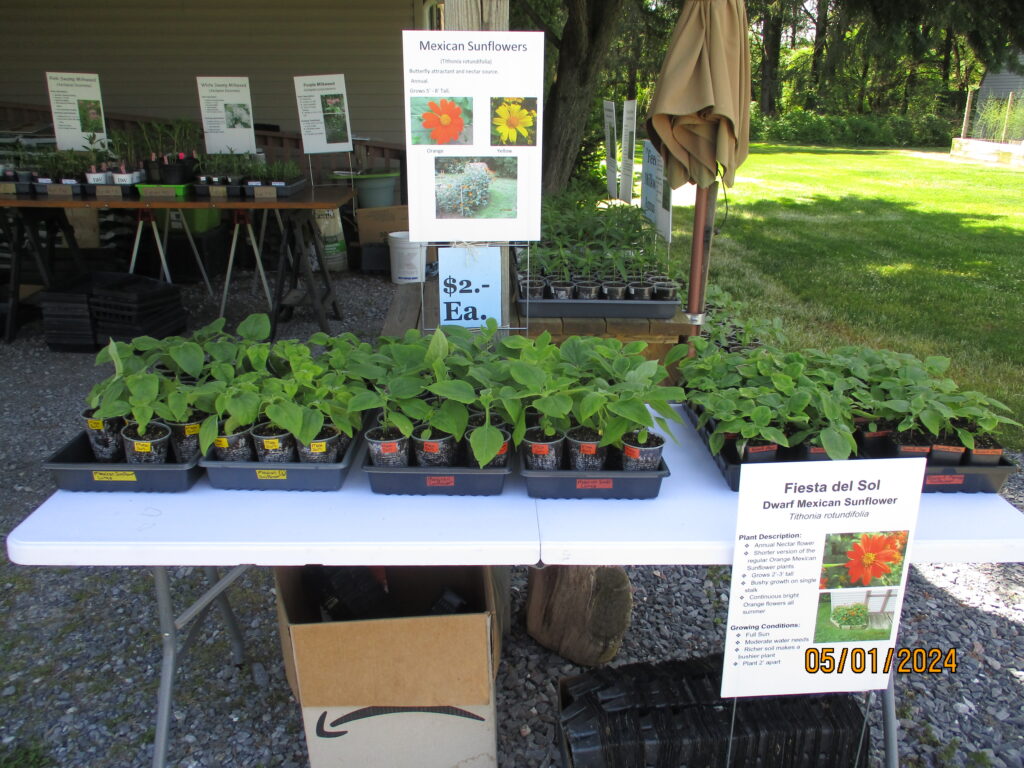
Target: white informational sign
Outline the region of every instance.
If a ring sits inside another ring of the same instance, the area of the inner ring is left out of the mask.
[[[633,176],[636,124],[636,100],[628,100],[624,102],[623,113],[622,142],[622,159],[619,192],[619,199],[631,203],[633,196]]]
[[[306,154],[337,152],[351,152],[353,147],[344,74],[335,75],[299,76],[294,77],[295,90],[304,150]]]
[[[198,90],[207,154],[237,153],[256,153],[253,112],[251,102],[248,77],[201,77],[197,78]]]
[[[88,148],[90,136],[99,142],[106,140],[106,129],[98,74],[46,72],[46,75],[57,148],[61,150],[80,150]]]
[[[488,318],[493,317],[501,324],[501,251],[499,247],[468,247],[438,248],[439,325],[457,325],[469,328],[481,327]]]
[[[606,151],[606,172],[609,198],[617,198],[618,173],[617,152],[617,131],[616,108],[615,101],[603,100],[605,145]]]
[[[643,142],[643,157],[641,191],[641,206],[646,218],[654,224],[658,233],[667,243],[671,243],[672,235],[672,216],[671,189],[665,177],[665,164],[659,152],[649,140]]]
[[[434,31],[404,31],[403,36],[410,238],[422,242],[496,242],[540,239],[541,143],[544,38],[542,32]]]
[[[892,459],[744,464],[741,479],[721,696],[734,697],[882,689],[901,659],[894,652],[924,474],[925,459]]]

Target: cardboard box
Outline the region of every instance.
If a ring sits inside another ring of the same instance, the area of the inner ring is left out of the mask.
[[[407,231],[409,227],[408,222],[408,206],[387,206],[385,207],[361,208],[356,211],[356,223],[360,245],[367,244],[382,244],[387,245],[387,237],[390,232]]]
[[[489,569],[480,567],[407,567],[386,569],[390,594],[399,608],[399,618],[322,622],[315,596],[304,592],[300,568],[275,568],[279,630],[288,681],[301,706],[311,768],[325,768],[345,765],[387,768],[492,768],[497,765],[495,694],[494,681],[500,655],[501,630],[496,619],[493,580]],[[470,613],[430,616],[430,610],[446,587],[452,589],[469,602]]]

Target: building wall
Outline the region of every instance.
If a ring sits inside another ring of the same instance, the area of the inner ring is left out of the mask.
[[[419,27],[416,0],[249,0],[244,3],[219,0],[104,0],[94,4],[77,0],[52,0],[32,3],[12,3],[4,10],[4,41],[0,48],[0,101],[48,105],[45,71],[99,73],[106,112],[145,117],[200,119],[195,76],[249,76],[255,122],[278,126],[281,131],[298,131],[293,76],[342,73],[346,76],[352,131],[357,138],[404,143],[401,30]]]
[[[1020,94],[1024,89],[1024,75],[1012,72],[1007,69],[997,72],[991,72],[985,75],[979,89],[977,97],[977,104],[989,97],[1005,99],[1011,93]],[[1024,64],[1024,54],[1020,58],[1021,64]]]

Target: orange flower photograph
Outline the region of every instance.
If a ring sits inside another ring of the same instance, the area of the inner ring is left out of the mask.
[[[889,586],[898,585],[901,579],[909,531],[889,531],[885,532],[873,532],[830,534],[826,538],[819,582],[819,589],[840,589],[854,587]]]
[[[464,145],[472,143],[472,98],[464,97],[442,98],[417,97],[410,99],[410,106],[412,143],[418,145]]]

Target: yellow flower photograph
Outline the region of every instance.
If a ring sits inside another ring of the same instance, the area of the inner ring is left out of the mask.
[[[513,145],[520,146],[537,146],[537,98],[503,97],[491,99],[491,146]]]

